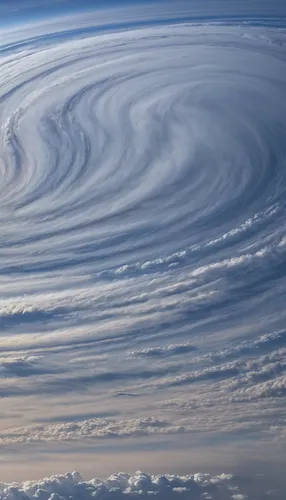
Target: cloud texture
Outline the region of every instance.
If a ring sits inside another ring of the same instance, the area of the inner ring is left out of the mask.
[[[34,499],[47,500],[60,500],[105,499],[143,499],[153,497],[161,499],[199,499],[213,500],[217,499],[234,500],[245,500],[249,497],[242,493],[237,483],[238,478],[228,474],[221,474],[214,476],[207,474],[198,473],[186,476],[172,475],[150,475],[140,471],[133,475],[122,473],[114,474],[104,481],[97,479],[85,481],[80,474],[76,472],[50,477],[36,482],[28,481],[22,484],[0,484],[0,500],[30,500]]]
[[[172,447],[219,445],[227,440],[235,450],[239,442],[248,450],[249,442],[277,448],[277,456],[285,446],[286,334],[285,330],[286,256],[285,193],[286,39],[284,6],[278,3],[249,2],[218,2],[214,13],[213,2],[179,2],[175,7],[170,3],[153,6],[152,17],[147,6],[104,11],[96,14],[51,18],[34,26],[25,24],[0,32],[1,69],[0,74],[0,329],[0,395],[1,399],[0,442],[8,455],[23,447],[47,447],[47,453],[67,442],[87,450],[89,446],[141,446],[152,437],[152,445],[165,447],[172,456]],[[187,480],[180,479],[170,496],[184,492]],[[54,483],[83,484],[78,477],[68,476]],[[118,494],[122,495],[132,478],[122,476]],[[206,490],[217,488],[208,476]],[[203,482],[191,479],[200,493]],[[154,478],[145,479],[152,491]],[[93,496],[102,495],[91,485]],[[232,495],[226,486],[225,499]]]

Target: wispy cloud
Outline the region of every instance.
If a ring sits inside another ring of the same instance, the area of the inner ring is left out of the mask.
[[[191,451],[194,440],[218,446],[227,439],[235,449],[242,445],[247,455],[250,441],[277,447],[283,447],[285,432],[286,319],[285,304],[286,250],[285,199],[285,123],[286,109],[285,32],[286,14],[283,2],[261,0],[252,2],[200,1],[137,5],[70,16],[56,16],[37,22],[0,30],[0,235],[0,391],[1,403],[0,440],[6,453],[46,446],[50,450],[63,445],[86,448],[127,442],[139,450],[151,437],[154,448],[163,441]],[[191,496],[188,480],[195,489],[194,497],[243,499],[244,492],[224,487],[224,496],[211,475],[179,480],[173,488],[168,477],[158,479],[141,474],[139,478],[120,476],[115,495]],[[115,496],[110,483],[87,483],[76,475],[47,480],[48,486],[35,488],[42,500],[49,500],[53,496],[78,498],[82,487],[85,496]],[[4,498],[22,496],[23,486],[9,487]],[[0,18],[5,9],[22,9],[19,2],[0,6]],[[34,1],[25,7],[41,6]],[[57,484],[66,485],[60,494]]]

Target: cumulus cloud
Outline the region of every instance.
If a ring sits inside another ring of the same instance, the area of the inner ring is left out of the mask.
[[[122,499],[126,498],[133,499],[146,499],[154,496],[160,499],[196,499],[201,498],[213,500],[227,499],[240,500],[248,499],[246,495],[238,492],[234,495],[232,490],[239,489],[236,485],[236,478],[230,474],[221,474],[214,476],[204,473],[183,476],[175,475],[150,475],[140,471],[132,475],[123,473],[114,474],[104,481],[96,478],[86,482],[78,472],[69,473],[64,475],[58,475],[35,482],[29,481],[19,484],[15,483],[9,484],[0,484],[0,500],[30,500],[34,499],[47,500],[78,500],[91,498],[106,499]]]
[[[152,417],[124,420],[115,420],[104,418],[98,418],[85,420],[77,422],[68,422],[51,424],[47,425],[41,424],[18,428],[9,429],[0,434],[0,443],[5,444],[36,442],[45,442],[70,441],[94,438],[112,438],[135,437],[143,437],[152,434],[174,434],[184,432],[186,429],[182,426],[176,426],[165,420],[150,416]]]

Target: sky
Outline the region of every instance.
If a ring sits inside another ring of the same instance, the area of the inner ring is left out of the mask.
[[[14,1],[0,3],[0,451],[0,500],[75,500],[149,497],[216,500],[285,499],[286,413],[286,332],[285,328],[286,262],[285,187],[286,129],[286,5],[280,0],[209,0],[145,2],[87,2],[61,1]]]

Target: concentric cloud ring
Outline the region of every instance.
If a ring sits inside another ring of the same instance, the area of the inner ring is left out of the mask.
[[[11,255],[20,244],[24,270],[57,265],[61,253],[67,266],[89,263],[92,257],[100,262],[92,266],[94,271],[162,257],[194,245],[204,246],[211,240],[232,230],[237,224],[255,216],[259,212],[266,213],[284,205],[284,103],[285,68],[283,46],[272,43],[271,32],[265,40],[259,30],[247,28],[248,36],[238,27],[206,26],[202,37],[202,28],[186,24],[177,26],[155,27],[109,35],[92,36],[81,40],[48,43],[28,49],[25,58],[21,52],[9,58],[2,76],[2,164],[1,205],[4,214],[2,228],[8,263]]]
[[[194,429],[217,432],[221,424],[231,432],[241,428],[244,417],[252,429],[273,432],[267,412],[277,404],[276,432],[284,434],[280,398],[285,390],[285,314],[284,310],[286,241],[285,224],[286,93],[285,32],[281,28],[217,21],[175,23],[174,19],[135,28],[134,22],[108,30],[88,25],[85,29],[63,32],[61,24],[35,36],[15,30],[11,44],[2,45],[0,171],[1,286],[0,317],[4,332],[1,341],[3,356],[1,368],[5,375],[2,397],[54,393],[55,382],[58,393],[66,395],[87,385],[90,393],[99,400],[138,397],[129,413],[118,420],[82,421],[73,436],[106,437],[114,428],[120,437],[188,432]],[[43,429],[13,426],[13,438],[2,435],[3,444],[30,442],[71,437],[69,418],[65,424],[49,424]],[[201,383],[190,402],[184,386]],[[195,422],[192,412],[197,406],[200,397],[202,417]],[[241,403],[239,423],[229,401]],[[216,408],[220,422],[210,420],[209,408]],[[266,415],[262,422],[258,417],[262,408]]]

